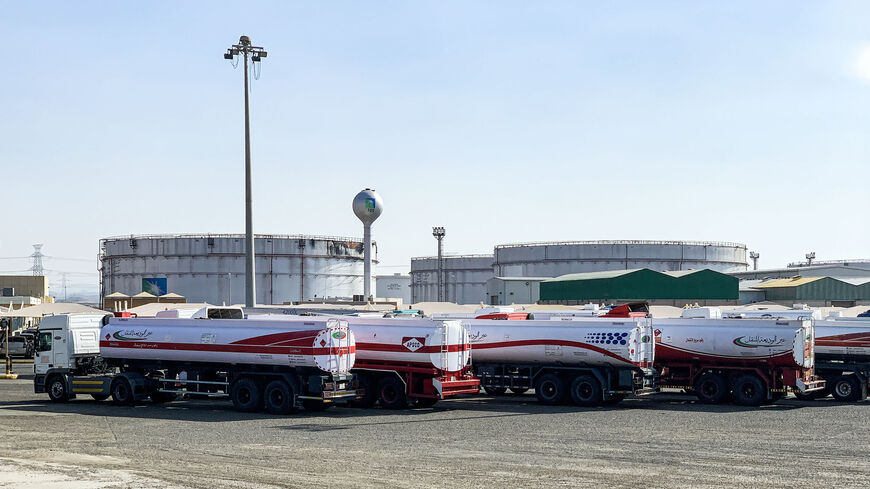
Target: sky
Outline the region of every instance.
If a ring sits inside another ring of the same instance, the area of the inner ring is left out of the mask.
[[[445,249],[452,253],[489,253],[496,244],[533,241],[621,239],[736,241],[761,254],[760,267],[781,267],[815,250],[818,260],[870,258],[870,154],[866,140],[870,134],[870,4],[863,2],[694,2],[690,1],[584,2],[439,1],[258,2],[242,9],[237,2],[4,2],[0,25],[7,41],[0,94],[0,172],[6,213],[0,232],[0,258],[30,255],[33,243],[43,243],[56,296],[60,271],[67,271],[69,284],[96,294],[98,239],[109,236],[154,233],[244,233],[243,77],[221,54],[244,33],[269,52],[250,91],[254,182],[254,228],[257,233],[362,236],[362,227],[350,209],[355,192],[370,186],[382,195],[386,209],[373,227],[380,262],[376,273],[408,272],[411,257],[435,254],[431,226],[446,226]],[[29,260],[0,259],[0,272],[25,270]]]

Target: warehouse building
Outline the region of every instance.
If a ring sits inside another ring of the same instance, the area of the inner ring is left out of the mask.
[[[795,277],[769,280],[752,285],[753,289],[763,291],[766,301],[787,305],[799,303],[814,307],[832,306],[837,307],[852,307],[856,305],[870,304],[870,278],[846,279],[838,279],[830,277]]]
[[[489,299],[489,305],[533,304],[537,303],[540,299],[540,283],[551,278],[549,277],[493,277],[486,282],[486,294]]]
[[[0,305],[7,307],[11,305],[19,306],[23,304],[27,306],[53,302],[54,298],[49,295],[49,285],[47,277],[43,276],[23,275],[0,275]]]
[[[376,286],[375,289],[377,298],[386,299],[401,299],[403,304],[407,304],[411,303],[411,276],[399,273],[395,273],[391,275],[379,275],[375,277]]]
[[[648,301],[653,304],[679,306],[687,304],[714,305],[737,304],[739,280],[724,273],[711,270],[694,270],[659,272],[647,269],[634,269],[570,274],[541,282],[540,287],[540,303],[559,304],[607,303],[637,301]]]
[[[778,278],[811,277],[854,278],[870,278],[870,260],[832,260],[830,261],[816,261],[811,264],[801,263],[795,263],[783,268],[764,269],[730,272],[728,273],[743,280],[766,280]]]

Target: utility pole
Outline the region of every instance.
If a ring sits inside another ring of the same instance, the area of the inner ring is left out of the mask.
[[[444,302],[444,279],[443,252],[443,240],[446,234],[445,227],[433,227],[432,235],[438,240],[437,261],[437,274],[438,302]]]
[[[254,253],[254,238],[252,224],[252,188],[250,144],[249,99],[248,58],[250,54],[252,64],[256,64],[267,56],[267,52],[261,47],[252,46],[250,38],[244,35],[239,38],[239,43],[231,46],[224,55],[224,59],[233,60],[241,54],[243,59],[244,83],[245,133],[245,174],[246,258],[246,307],[253,307],[255,303],[255,276]]]

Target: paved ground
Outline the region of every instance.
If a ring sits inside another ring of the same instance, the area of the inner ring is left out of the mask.
[[[47,396],[33,394],[30,380],[0,381],[0,487],[66,489],[123,488],[428,487],[450,488],[579,487],[635,488],[640,487],[870,487],[870,402],[845,406],[829,400],[806,403],[790,400],[758,409],[699,405],[685,395],[659,395],[653,398],[627,400],[615,408],[544,407],[536,403],[534,396],[474,397],[439,403],[435,408],[400,412],[335,408],[324,413],[277,417],[233,412],[229,401],[183,401],[161,406],[116,407],[107,402],[78,399],[67,404],[49,404]]]

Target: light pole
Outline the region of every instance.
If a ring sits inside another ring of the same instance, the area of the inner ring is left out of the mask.
[[[244,35],[239,38],[239,43],[231,46],[224,55],[224,59],[232,60],[241,53],[244,63],[244,97],[245,119],[245,167],[246,241],[246,307],[253,307],[255,303],[255,276],[254,253],[254,240],[252,224],[252,188],[250,144],[249,100],[248,77],[248,58],[250,54],[252,64],[258,63],[267,56],[267,52],[261,47],[252,46],[249,37]]]
[[[433,227],[432,235],[438,240],[437,261],[437,266],[438,272],[437,278],[438,298],[438,302],[444,302],[443,268],[443,247],[442,245],[446,232],[444,227]]]

